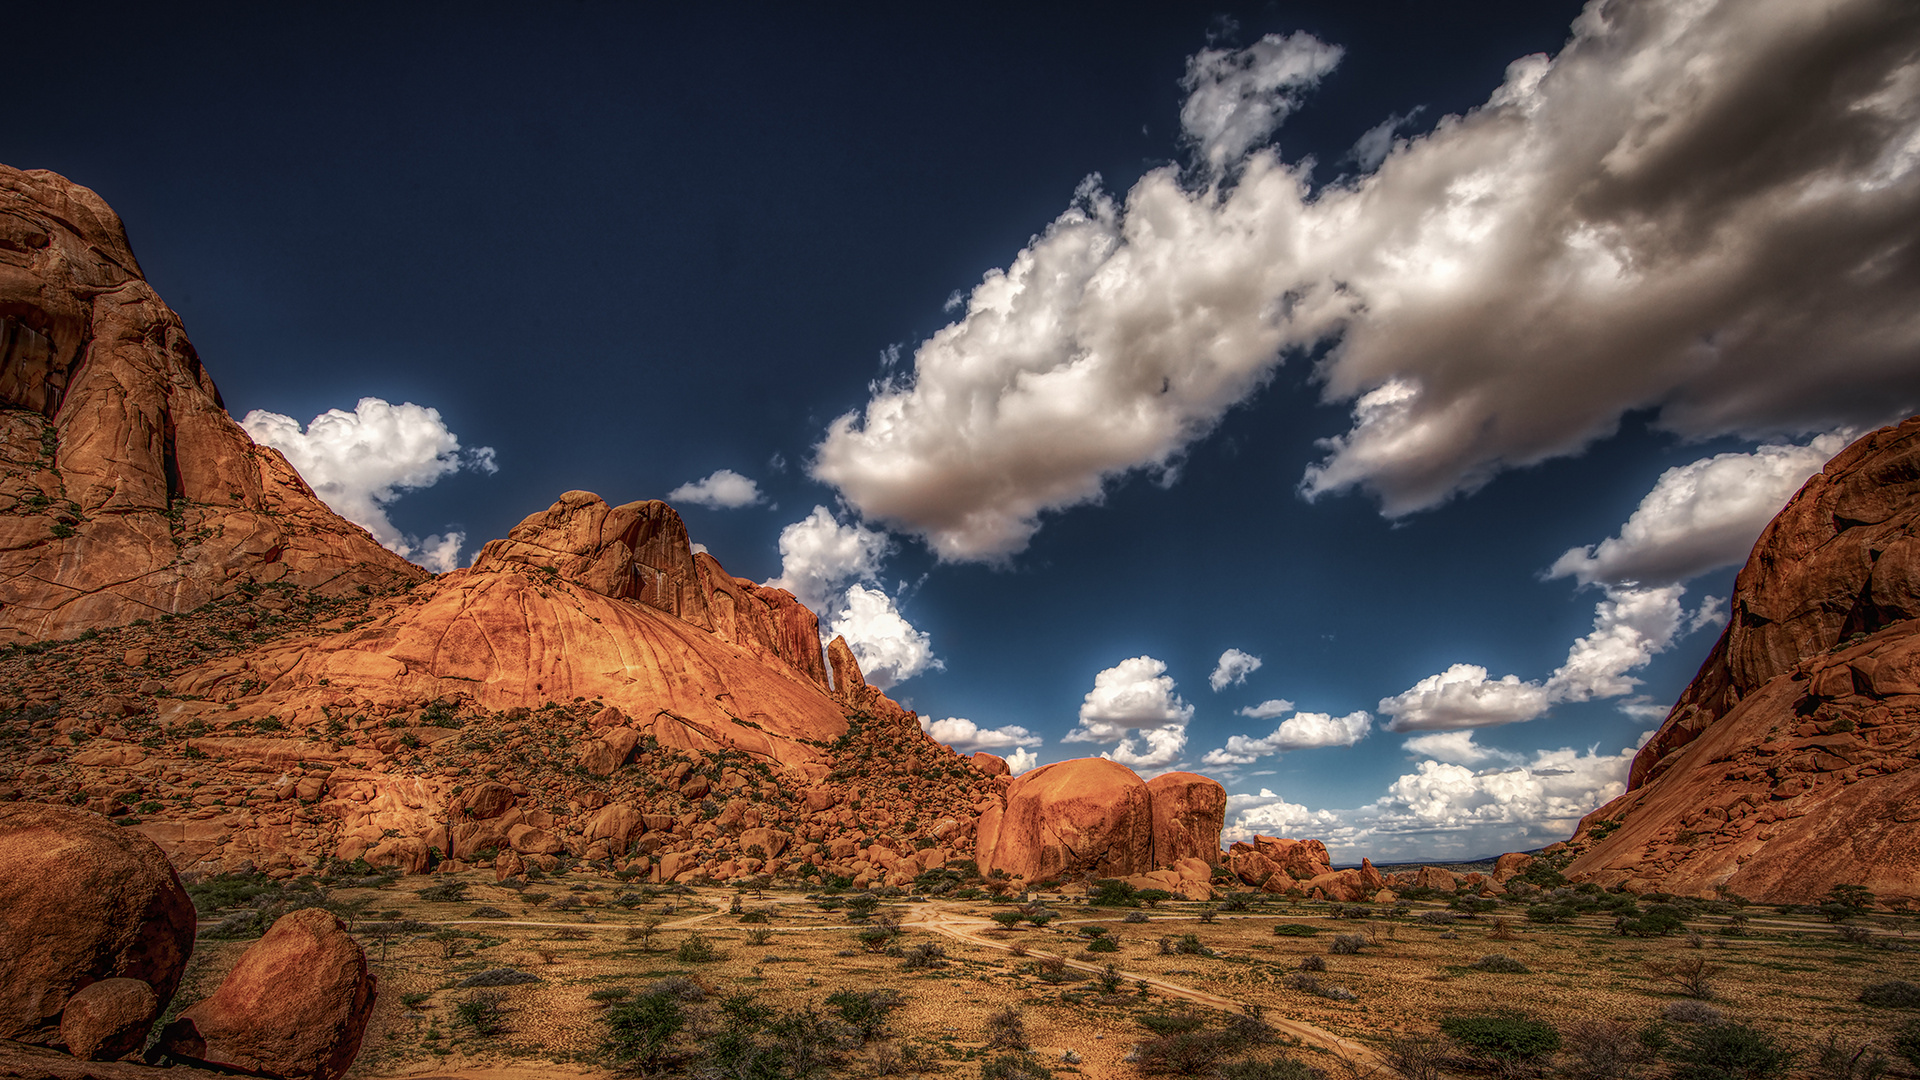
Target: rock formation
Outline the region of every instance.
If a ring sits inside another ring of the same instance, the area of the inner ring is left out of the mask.
[[[176,874],[155,843],[96,814],[65,807],[11,802],[0,809],[0,935],[0,1037],[50,1045],[61,1042],[62,1017],[72,1000],[100,982],[136,981],[148,989],[153,1012],[133,1022],[124,1018],[125,995],[106,1001],[97,990],[83,1007],[91,1022],[76,1021],[76,1029],[100,1034],[102,1046],[114,1043],[101,1021],[110,1015],[120,1018],[106,1029],[137,1022],[140,1038],[174,993],[193,947],[196,914]]]
[[[0,168],[0,638],[44,639],[195,608],[245,582],[285,581],[334,594],[411,583],[427,576],[327,509],[277,451],[256,446],[229,416],[176,316],[144,280],[119,219],[94,192],[50,172]]]
[[[361,948],[335,916],[315,907],[287,913],[242,955],[213,996],[190,1007],[164,1029],[159,1045],[171,1058],[285,1080],[337,1080],[354,1061],[373,1005],[376,985]]]
[[[1737,578],[1729,625],[1657,734],[1636,754],[1627,793],[1585,818],[1571,843],[1579,853],[1565,871],[1576,879],[1697,894],[1723,889],[1755,899],[1794,902],[1817,898],[1835,884],[1860,884],[1886,897],[1920,899],[1920,703],[1920,417],[1869,434],[1833,458],[1766,528]]]
[[[1041,766],[1014,779],[1002,798],[983,807],[977,828],[976,851],[980,868],[1035,882],[1077,875],[1111,878],[1137,878],[1179,867],[1185,872],[1163,880],[1137,881],[1138,887],[1170,887],[1188,879],[1204,885],[1219,857],[1219,838],[1225,807],[1225,789],[1208,778],[1186,773],[1167,774],[1149,785],[1129,768],[1103,758],[1083,758]]]

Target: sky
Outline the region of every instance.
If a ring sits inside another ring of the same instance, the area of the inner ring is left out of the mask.
[[[1734,573],[1770,516],[1851,437],[1920,409],[1920,9],[1896,0],[1710,0],[909,6],[720,5],[679,12],[582,0],[562,5],[44,5],[8,16],[15,48],[0,112],[0,162],[57,171],[100,192],[122,216],[148,279],[180,314],[236,420],[291,461],[334,508],[422,566],[448,571],[566,490],[671,501],[730,573],[791,588],[937,739],[1033,765],[1101,753],[1147,774],[1190,768],[1227,784],[1228,833],[1322,837],[1340,861],[1468,858],[1547,845],[1624,787],[1629,760],[1703,661],[1725,620]]]

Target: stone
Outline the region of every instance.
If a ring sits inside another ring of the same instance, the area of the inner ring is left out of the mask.
[[[118,217],[95,192],[53,173],[0,167],[0,215],[11,237],[0,244],[0,408],[0,454],[23,474],[0,495],[0,510],[10,511],[0,567],[0,639],[60,639],[163,612],[187,612],[252,582],[289,582],[331,595],[408,586],[428,576],[328,509],[277,451],[256,445],[230,416],[176,315],[146,282]]]
[[[1535,861],[1532,855],[1524,853],[1506,853],[1496,858],[1493,876],[1495,880],[1504,883],[1525,872]]]
[[[1152,814],[1155,865],[1169,866],[1183,859],[1197,858],[1216,865],[1222,860],[1220,837],[1224,822],[1227,800],[1224,786],[1208,777],[1188,772],[1164,773],[1147,782]]]
[[[1867,434],[1837,455],[1769,522],[1735,580],[1730,623],[1662,726],[1635,756],[1625,793],[1584,818],[1566,849],[1576,856],[1561,871],[1575,881],[1704,896],[1727,892],[1771,904],[1815,901],[1835,884],[1863,885],[1886,901],[1920,901],[1920,771],[1906,751],[1920,731],[1920,457],[1920,416]],[[1495,882],[1509,879],[1526,864],[1513,854],[1496,863]]]
[[[61,1040],[73,1056],[90,1061],[116,1060],[142,1048],[152,1023],[161,1011],[161,1002],[148,984],[137,979],[111,978],[89,984],[68,999],[59,1030]]]
[[[1007,776],[1011,774],[1011,768],[1004,758],[985,751],[976,751],[970,757],[970,762],[975,769],[988,776]]]
[[[516,798],[511,788],[496,782],[488,781],[476,785],[464,794],[466,817],[477,820],[497,818],[515,806]]]
[[[1124,877],[1154,870],[1152,816],[1147,785],[1131,770],[1104,758],[1083,758],[1041,766],[1015,779],[1006,794],[1004,814],[997,826],[991,847],[977,853],[983,871],[1001,870],[1033,882],[1081,873],[1105,877]],[[984,819],[980,831],[983,841],[988,833]]]
[[[339,1080],[356,1058],[376,994],[376,978],[369,972],[363,951],[333,914],[311,907],[281,916],[261,939],[246,950],[212,996],[188,1008],[162,1032],[161,1046],[169,1055],[195,1063],[290,1080]]]
[[[739,837],[741,851],[749,851],[756,846],[764,853],[763,858],[778,858],[785,850],[791,838],[782,831],[762,826],[744,830]]]
[[[513,850],[524,855],[556,855],[562,853],[565,849],[563,842],[550,831],[525,824],[514,825],[509,831],[507,839]]]
[[[1417,871],[1414,878],[1414,887],[1451,893],[1458,889],[1460,880],[1452,873],[1440,867],[1424,866]]]
[[[44,1044],[57,1038],[62,1013],[71,997],[90,984],[109,979],[134,979],[146,984],[162,1007],[172,998],[193,947],[197,916],[181,882],[159,847],[141,834],[118,827],[99,815],[70,808],[28,803],[0,803],[0,924],[0,1037]]]

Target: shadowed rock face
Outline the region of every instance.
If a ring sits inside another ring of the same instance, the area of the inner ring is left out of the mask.
[[[1818,897],[1834,884],[1862,884],[1886,897],[1920,897],[1920,739],[1920,437],[1920,417],[1871,433],[1835,457],[1766,528],[1737,578],[1729,626],[1657,735],[1635,756],[1628,793],[1589,815],[1572,841],[1581,852],[1567,872],[1581,879],[1699,894],[1721,887],[1752,898],[1794,903]]]
[[[145,281],[118,218],[96,194],[53,173],[0,167],[0,638],[57,638],[154,615],[193,609],[247,581],[288,581],[333,593],[416,581],[427,576],[324,507],[277,451],[256,446],[230,417],[176,316]]]
[[[980,866],[1037,881],[1069,873],[1090,872],[1100,877],[1126,877],[1154,870],[1153,825],[1147,785],[1130,769],[1103,758],[1083,758],[1041,766],[1018,777],[1008,789],[1003,806],[989,807],[979,825]]]
[[[1220,837],[1224,824],[1227,796],[1223,786],[1210,778],[1189,772],[1174,772],[1160,775],[1147,782],[1151,805],[1155,862],[1162,866],[1172,865],[1182,859],[1196,858],[1215,865],[1221,861]]]
[[[137,980],[146,985],[161,1008],[171,998],[192,950],[196,920],[190,899],[160,849],[151,841],[96,814],[70,808],[29,803],[0,804],[0,948],[0,1037],[43,1043],[55,1040],[68,999],[92,983],[113,979]]]

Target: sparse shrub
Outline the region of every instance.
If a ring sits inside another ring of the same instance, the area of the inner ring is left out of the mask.
[[[986,1043],[989,1049],[1027,1050],[1029,1045],[1025,1031],[1023,1014],[1010,1005],[988,1015],[985,1022]]]
[[[1215,1074],[1223,1080],[1325,1080],[1327,1073],[1294,1057],[1283,1057],[1270,1060],[1248,1059],[1227,1063],[1219,1067]]]
[[[1430,1035],[1393,1035],[1388,1044],[1386,1058],[1389,1065],[1408,1080],[1441,1080],[1443,1074],[1441,1070],[1448,1057],[1444,1043],[1440,1038]]]
[[[1295,972],[1288,979],[1286,984],[1289,988],[1309,993],[1326,999],[1343,1001],[1356,999],[1357,995],[1346,987],[1330,984],[1322,983],[1316,975],[1306,972]]]
[[[1250,912],[1253,898],[1249,893],[1236,891],[1228,894],[1222,901],[1220,905],[1220,910],[1233,913]]]
[[[1149,917],[1146,912],[1138,910],[1128,911],[1122,921],[1126,923],[1145,923],[1150,921]]]
[[[468,917],[475,919],[502,919],[511,917],[510,913],[493,906],[483,906],[474,910]]]
[[[1796,1055],[1780,1046],[1770,1035],[1736,1022],[1723,1022],[1683,1028],[1665,1052],[1666,1059],[1675,1066],[1669,1074],[1676,1080],[1768,1080],[1785,1075]]]
[[[1446,1035],[1474,1055],[1500,1066],[1509,1067],[1539,1061],[1560,1048],[1562,1038],[1552,1025],[1517,1013],[1450,1016],[1441,1020],[1440,1027]]]
[[[541,981],[538,976],[509,967],[503,967],[486,970],[467,977],[454,984],[455,988],[496,987],[515,985]]]
[[[1672,983],[1686,996],[1702,1000],[1709,1000],[1714,996],[1711,981],[1723,969],[1718,965],[1707,963],[1702,955],[1696,954],[1672,961],[1648,961],[1645,969],[1655,978]]]
[[[1486,972],[1508,974],[1526,974],[1531,971],[1520,961],[1505,954],[1489,954],[1469,965],[1476,970]]]
[[[1304,924],[1290,923],[1276,924],[1273,930],[1274,936],[1293,937],[1308,937],[1315,936],[1320,932],[1320,928]]]
[[[430,902],[462,902],[467,899],[466,892],[468,885],[464,882],[448,880],[417,891],[416,895],[420,900]]]
[[[1830,1030],[1824,1040],[1815,1046],[1811,1073],[1822,1080],[1877,1080],[1886,1073],[1892,1063],[1869,1042],[1859,1042],[1849,1039],[1843,1039],[1837,1030]]]
[[[682,1002],[695,1003],[703,1002],[708,997],[708,992],[704,984],[697,979],[682,975],[671,975],[656,981],[646,992],[651,995],[665,995]]]
[[[1656,1050],[1627,1023],[1621,1021],[1594,1019],[1574,1024],[1565,1035],[1564,1054],[1560,1061],[1561,1071],[1572,1080],[1632,1080],[1656,1060]]]
[[[1699,1000],[1683,1000],[1669,1003],[1662,1012],[1663,1018],[1670,1022],[1684,1024],[1710,1024],[1723,1022],[1725,1015],[1718,1009]]]
[[[981,1080],[1048,1080],[1054,1075],[1052,1069],[1036,1055],[1025,1051],[1001,1054],[981,1064]]]
[[[1298,968],[1303,971],[1320,972],[1327,970],[1327,966],[1324,958],[1316,954],[1311,954],[1302,958]]]
[[[1862,989],[1857,1000],[1864,1004],[1879,1007],[1906,1008],[1920,1008],[1920,986],[1908,981],[1895,979],[1869,984]]]
[[[1212,924],[1216,922],[1218,911],[1218,907],[1211,905],[1206,905],[1198,913],[1198,920],[1204,924]]]
[[[865,992],[839,991],[827,997],[824,1003],[830,1008],[837,1010],[842,1020],[857,1033],[862,1043],[870,1041],[884,1033],[890,1013],[904,1005],[904,1000],[898,992],[889,988]]]
[[[684,1025],[687,1018],[679,1000],[670,995],[650,993],[608,1009],[603,1018],[609,1032],[602,1044],[602,1051],[616,1063],[630,1067],[643,1074],[655,1071],[668,1057],[672,1040]]]
[[[1358,954],[1367,943],[1366,939],[1363,935],[1353,934],[1338,934],[1329,947],[1330,952],[1337,955],[1349,955]]]
[[[456,1005],[455,1020],[481,1037],[490,1037],[504,1030],[504,1004],[507,996],[503,990],[475,990]]]
[[[944,966],[946,962],[946,954],[943,946],[934,942],[924,942],[904,949],[902,967],[909,970],[927,969]]]
[[[631,996],[630,989],[622,987],[608,987],[590,991],[587,996],[589,1001],[602,1006],[607,1006]]]
[[[718,949],[707,939],[697,932],[693,932],[679,944],[675,951],[675,958],[682,963],[708,963],[720,960],[722,956]]]
[[[1427,910],[1421,912],[1418,918],[1421,923],[1436,926],[1445,926],[1452,923],[1458,919],[1459,915],[1455,912],[1443,910]]]
[[[1087,951],[1093,953],[1111,953],[1119,951],[1119,944],[1113,937],[1102,936],[1090,942],[1087,947]]]
[[[763,946],[769,943],[772,937],[772,931],[764,929],[756,929],[748,933],[746,940],[750,946]]]

